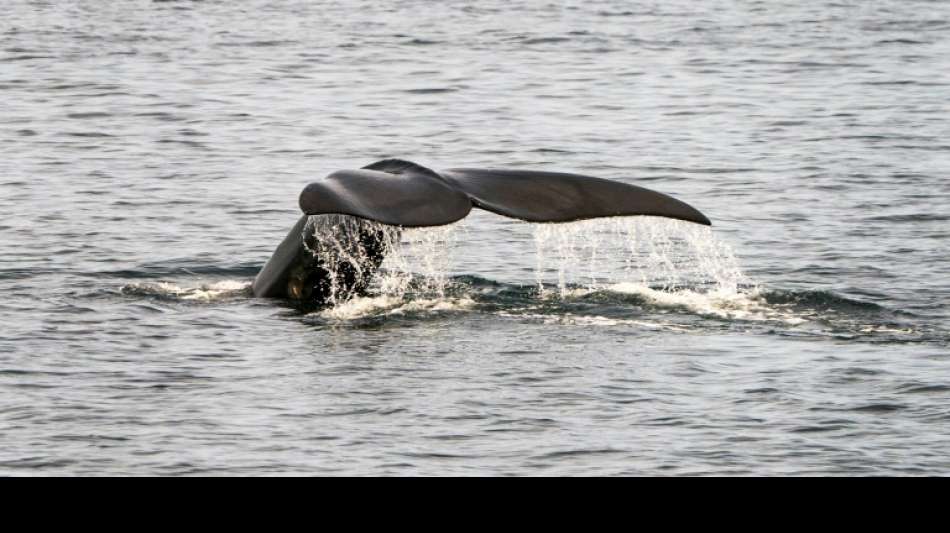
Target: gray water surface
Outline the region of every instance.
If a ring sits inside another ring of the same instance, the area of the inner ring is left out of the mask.
[[[950,2],[916,0],[579,2],[159,1],[6,1],[0,31],[0,475],[532,474],[950,474],[950,22]],[[507,167],[580,172],[653,188],[686,200],[715,221],[711,232],[682,223],[646,219],[539,228],[482,212],[458,227],[407,237],[406,263],[388,265],[385,279],[406,281],[327,312],[249,297],[248,284],[298,217],[297,195],[309,181],[337,169],[359,167],[385,157],[400,157],[433,167]]]

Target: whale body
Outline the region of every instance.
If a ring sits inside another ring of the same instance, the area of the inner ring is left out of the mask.
[[[625,183],[576,174],[522,170],[460,168],[436,171],[408,161],[388,158],[360,169],[337,171],[306,187],[299,198],[303,215],[274,253],[253,283],[254,296],[285,298],[320,305],[336,302],[364,292],[385,257],[392,232],[381,231],[380,225],[397,229],[447,225],[465,218],[474,207],[512,218],[539,223],[569,222],[595,218],[639,215],[665,217],[711,226],[708,218],[690,205],[662,193]]]

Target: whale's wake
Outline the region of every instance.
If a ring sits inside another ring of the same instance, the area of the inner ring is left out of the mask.
[[[512,282],[472,276],[474,265],[482,266],[484,259],[470,261],[485,244],[477,242],[478,233],[464,221],[440,227],[402,229],[343,216],[320,216],[318,223],[306,225],[312,242],[321,244],[311,250],[315,258],[335,267],[328,270],[329,306],[300,309],[310,322],[345,325],[392,320],[428,320],[468,313],[487,314],[508,319],[547,324],[591,326],[628,326],[677,332],[714,328],[764,328],[785,335],[814,335],[908,342],[931,334],[908,327],[902,315],[879,306],[820,291],[782,291],[759,286],[744,274],[731,247],[707,228],[673,220],[645,217],[601,219],[563,224],[509,224],[518,239],[535,243],[524,256],[503,258],[510,273],[526,273]],[[248,280],[229,279],[187,283],[167,281],[129,283],[121,289],[123,295],[197,304],[234,301],[251,296]],[[341,289],[347,276],[358,279],[370,253],[355,236],[377,234],[387,256],[380,269],[367,279],[367,290],[358,296]]]

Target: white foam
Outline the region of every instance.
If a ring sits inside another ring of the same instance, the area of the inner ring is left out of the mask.
[[[618,293],[638,295],[654,305],[676,309],[684,309],[697,314],[722,318],[749,321],[775,321],[790,325],[797,325],[809,322],[805,317],[786,308],[769,304],[757,289],[745,291],[718,287],[705,293],[686,289],[672,291],[658,290],[635,283],[620,283],[608,287],[607,290]]]
[[[467,311],[475,307],[476,302],[469,298],[438,298],[406,299],[400,296],[383,295],[368,297],[356,297],[335,306],[322,310],[317,313],[321,318],[345,321],[377,316],[395,316],[410,313],[438,313]]]
[[[896,328],[885,326],[865,325],[860,327],[859,332],[864,334],[881,333],[889,333],[894,334],[909,335],[918,333],[914,328]]]
[[[247,295],[252,284],[248,281],[226,280],[213,283],[190,287],[185,287],[169,282],[147,283],[132,283],[121,288],[122,292],[130,292],[153,296],[177,298],[181,300],[210,302],[227,298]]]
[[[520,320],[534,320],[544,324],[599,327],[620,326],[635,326],[655,330],[683,332],[692,330],[689,326],[659,321],[648,321],[596,315],[581,315],[566,313],[556,315],[527,312],[515,312],[504,311],[498,312],[499,316],[514,318]]]

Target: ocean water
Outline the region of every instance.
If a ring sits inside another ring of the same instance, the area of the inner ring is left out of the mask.
[[[950,2],[917,0],[835,1],[363,1],[5,1],[0,35],[0,475],[914,475],[950,473]],[[361,166],[386,157],[402,157],[433,168],[502,167],[579,172],[653,188],[689,202],[714,220],[712,229],[659,219],[625,218],[560,225],[531,225],[481,212],[452,227],[405,232],[370,295],[318,311],[249,296],[249,283],[299,216],[296,197],[307,183],[334,170]]]

